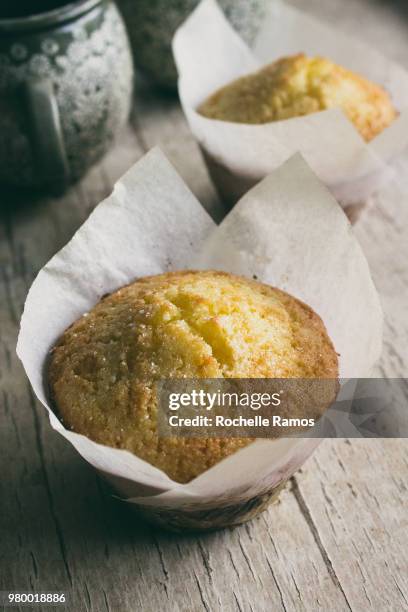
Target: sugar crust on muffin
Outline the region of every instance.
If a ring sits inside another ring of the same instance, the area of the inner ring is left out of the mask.
[[[206,117],[225,121],[252,124],[262,124],[306,115],[331,108],[341,108],[366,141],[370,141],[392,123],[398,115],[389,95],[383,88],[355,73],[323,57],[308,57],[302,53],[292,56],[282,58],[264,67],[259,71],[240,78],[218,90],[199,106],[198,112]]]
[[[284,292],[256,281],[221,272],[209,271],[183,271],[142,278],[102,299],[91,311],[83,316],[66,330],[52,351],[48,371],[50,390],[57,413],[66,427],[108,446],[126,449],[167,473],[173,480],[186,483],[232,453],[249,444],[253,440],[236,438],[159,438],[157,432],[157,407],[156,384],[159,380],[174,377],[205,378],[309,378],[338,378],[338,358],[321,319],[310,307]]]

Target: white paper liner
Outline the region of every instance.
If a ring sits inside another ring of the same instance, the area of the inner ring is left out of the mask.
[[[209,158],[215,162],[233,176],[245,178],[244,185],[236,188],[242,192],[246,185],[254,184],[297,152],[301,152],[306,161],[344,207],[364,201],[394,175],[389,163],[408,146],[408,72],[373,49],[354,40],[308,15],[278,0],[270,3],[271,8],[257,39],[254,51],[250,50],[228,22],[215,0],[203,0],[177,31],[173,41],[173,51],[179,74],[179,93],[181,102],[192,131]],[[220,87],[245,74],[251,73],[263,65],[287,55],[292,55],[300,52],[327,57],[385,87],[390,94],[396,107],[401,113],[396,121],[367,145],[354,126],[340,109],[332,109],[301,117],[260,125],[249,125],[208,119],[195,112],[198,106]],[[235,190],[222,175],[215,178],[221,191],[234,198]]]
[[[106,294],[138,277],[170,270],[208,267],[250,275],[256,274],[258,278],[288,291],[312,306],[323,318],[340,356],[341,376],[365,376],[379,357],[381,347],[382,313],[364,256],[343,213],[327,190],[317,179],[299,155],[290,160],[250,192],[217,228],[213,222],[160,151],[156,148],[129,170],[116,185],[112,194],[98,206],[68,244],[40,271],[28,294],[22,318],[17,350],[36,395],[48,410],[52,427],[72,443],[83,457],[113,483],[122,496],[129,501],[149,506],[179,508],[187,504],[223,503],[255,495],[286,479],[299,467],[320,441],[313,439],[260,440],[229,457],[186,485],[177,484],[161,471],[126,451],[106,447],[65,429],[48,405],[45,368],[50,349],[68,326]]]

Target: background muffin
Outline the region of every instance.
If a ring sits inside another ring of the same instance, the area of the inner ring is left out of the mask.
[[[265,67],[259,71],[236,80],[214,93],[197,109],[201,114],[209,118],[241,123],[260,124],[297,117],[332,108],[341,108],[355,126],[365,140],[369,141],[377,135],[396,118],[397,113],[387,92],[381,87],[327,59],[318,57],[310,58],[301,53],[294,56],[283,58]]]
[[[49,370],[50,389],[59,415],[67,427],[109,446],[126,449],[166,472],[174,481],[187,482],[233,452],[250,443],[249,439],[227,438],[219,439],[159,438],[157,434],[157,402],[155,384],[161,379],[176,377],[206,378],[229,377],[299,377],[338,378],[337,356],[320,318],[307,306],[284,292],[251,280],[219,272],[186,272],[165,274],[141,279],[106,297],[66,331],[52,352]]]

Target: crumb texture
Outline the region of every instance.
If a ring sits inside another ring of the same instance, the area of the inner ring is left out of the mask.
[[[239,79],[217,91],[202,104],[197,111],[209,118],[233,122],[252,124],[262,124],[306,115],[320,111],[335,108],[341,108],[366,141],[370,141],[392,122],[396,118],[397,114],[389,95],[383,88],[356,74],[324,58],[318,57],[309,58],[302,53],[294,56],[286,57],[268,65],[259,71]]]
[[[67,329],[52,352],[49,369],[50,390],[58,413],[66,426],[102,444],[128,450],[164,471],[175,481],[188,482],[225,457],[250,443],[251,439],[225,438],[221,439],[159,438],[157,434],[157,409],[156,384],[159,380],[174,377],[208,378],[227,377],[301,377],[338,378],[337,356],[320,318],[307,306],[284,292],[258,282],[220,272],[193,272],[185,271],[143,278],[102,299],[93,309]]]

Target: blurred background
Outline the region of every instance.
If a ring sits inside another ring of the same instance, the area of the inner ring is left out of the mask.
[[[167,151],[183,175],[193,181],[192,190],[208,199],[207,187],[200,191],[201,172],[195,178],[190,166],[196,165],[197,156],[184,155],[180,139],[184,137],[189,147],[185,124],[179,113],[177,97],[177,76],[171,50],[171,40],[176,29],[198,4],[198,0],[96,0],[69,2],[62,0],[28,0],[18,3],[7,0],[0,6],[0,124],[2,135],[0,143],[0,189],[2,204],[31,201],[42,195],[61,195],[80,179],[116,145],[118,172],[126,168],[129,161],[121,150],[130,132],[143,149],[159,144]],[[381,49],[404,66],[408,64],[408,48],[406,44],[408,9],[403,2],[378,0],[347,0],[347,5],[337,0],[287,0],[288,4],[298,7]],[[229,20],[248,44],[252,43],[270,5],[281,0],[220,0],[220,4]],[[173,129],[176,137],[173,143],[169,133]],[[216,209],[220,206],[213,200],[209,204]],[[136,151],[131,161],[138,159]]]

